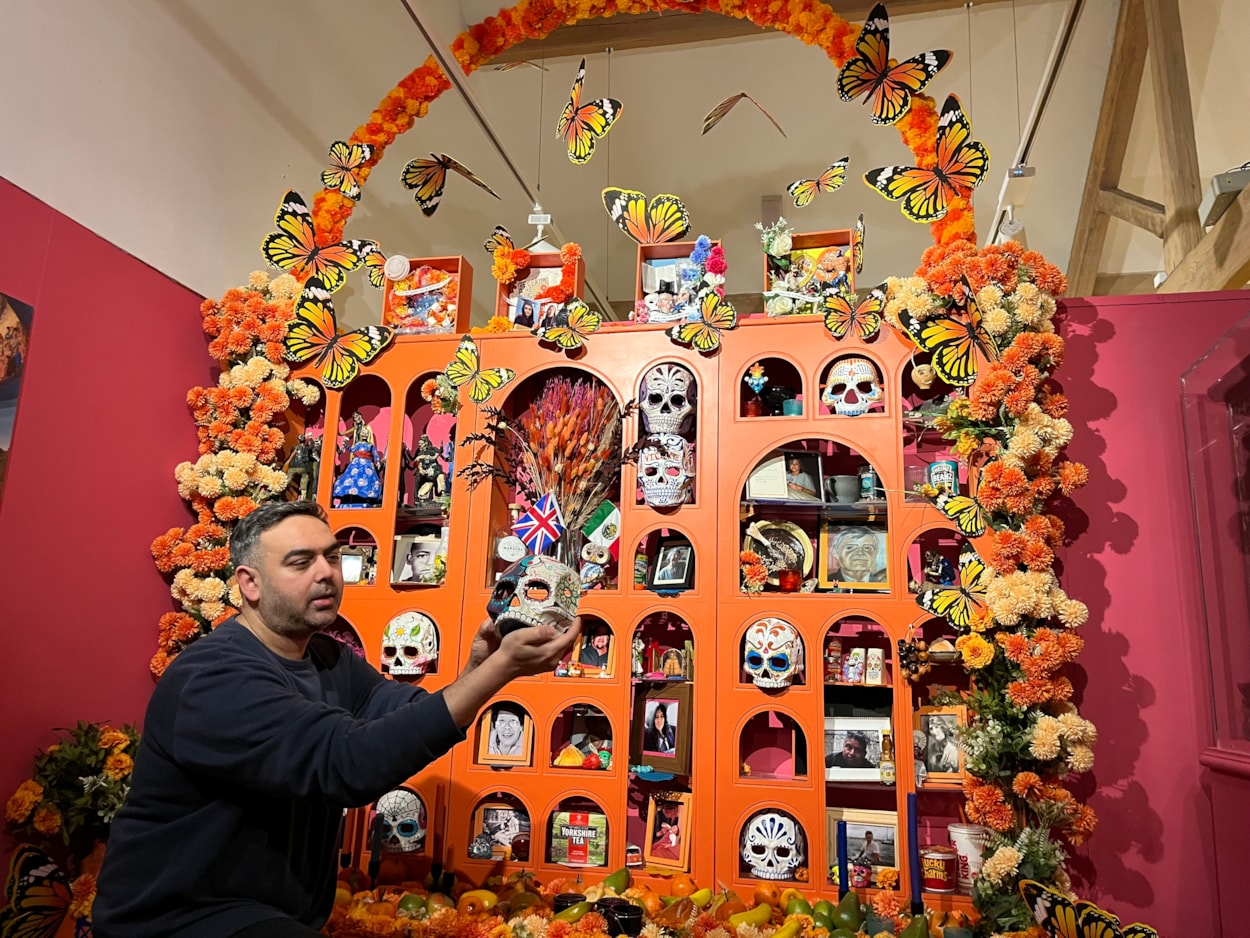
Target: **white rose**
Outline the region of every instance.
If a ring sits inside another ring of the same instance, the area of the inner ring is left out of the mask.
[[[792,239],[789,233],[783,232],[773,239],[769,252],[773,257],[781,257],[789,253],[792,248]]]
[[[793,308],[793,302],[789,297],[781,296],[775,296],[768,300],[766,306],[767,312],[771,315],[783,315],[789,313]]]

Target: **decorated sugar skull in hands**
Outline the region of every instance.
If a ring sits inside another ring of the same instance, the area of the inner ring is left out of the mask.
[[[560,630],[566,629],[575,616],[582,588],[581,580],[575,571],[549,557],[538,555],[530,555],[520,559],[500,575],[487,606],[487,612],[502,637],[517,629],[547,623]]]

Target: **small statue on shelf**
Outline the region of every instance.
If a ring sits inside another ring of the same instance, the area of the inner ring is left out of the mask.
[[[632,644],[632,656],[631,673],[634,678],[641,678],[645,671],[643,662],[646,646],[643,638],[639,635],[635,635]]]
[[[439,458],[439,453],[427,435],[423,433],[417,445],[416,458],[416,502],[432,503],[445,496],[447,491],[447,476],[442,470]]]
[[[953,586],[956,578],[955,570],[951,561],[936,550],[931,549],[924,552],[924,563],[921,582],[911,584],[911,588],[916,592],[946,586]]]
[[[415,473],[417,466],[417,457],[416,452],[405,444],[401,443],[401,448],[399,478],[399,506],[411,505],[415,497],[415,490],[416,486]],[[409,474],[414,474],[413,485],[414,492],[410,493],[408,487]]]
[[[583,591],[595,588],[604,585],[606,578],[606,568],[611,556],[608,548],[594,542],[587,542],[582,549],[581,556],[583,563],[579,571]]]
[[[350,508],[367,508],[380,507],[382,500],[381,473],[383,469],[383,461],[377,451],[372,430],[367,426],[362,415],[358,412],[351,417],[353,425],[346,450],[350,455],[350,459],[343,472],[334,483],[332,494],[337,507]]]
[[[319,467],[319,449],[317,445],[320,441],[306,431],[297,437],[296,443],[288,457],[285,468],[288,476],[289,486],[294,486],[298,500],[310,500],[315,498]]]

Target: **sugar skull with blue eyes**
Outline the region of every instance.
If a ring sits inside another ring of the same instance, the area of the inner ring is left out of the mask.
[[[767,617],[754,622],[747,630],[744,640],[743,668],[750,676],[755,685],[764,689],[788,688],[804,667],[804,648],[801,637],[793,626],[779,618]]]
[[[427,814],[425,806],[419,795],[409,789],[401,787],[386,793],[376,802],[376,810],[382,826],[382,851],[409,853],[419,851],[425,839],[427,827]]]

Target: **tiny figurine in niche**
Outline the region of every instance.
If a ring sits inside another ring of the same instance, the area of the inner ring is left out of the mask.
[[[401,448],[399,480],[399,505],[411,505],[415,499],[416,480],[413,478],[413,491],[409,492],[408,483],[410,474],[414,474],[417,467],[417,457],[416,452],[405,444],[401,444]]]
[[[299,435],[287,461],[286,468],[290,485],[294,486],[298,500],[312,500],[315,496],[319,470],[318,445],[320,440],[307,432]]]
[[[582,549],[581,556],[583,563],[579,572],[583,591],[603,587],[606,580],[606,568],[611,556],[608,548],[593,542],[587,542]]]
[[[644,657],[646,650],[646,645],[643,639],[640,635],[635,635],[632,644],[632,655],[631,672],[634,677],[639,678],[645,673],[644,663]]]
[[[352,415],[352,428],[346,450],[350,455],[350,459],[343,472],[335,482],[331,492],[337,507],[350,508],[365,508],[380,507],[382,500],[381,472],[384,466],[375,445],[373,432],[366,424],[362,415],[358,412]]]
[[[424,432],[418,442],[416,454],[416,465],[415,496],[417,502],[434,502],[446,495],[447,487],[447,476],[442,470],[438,451]]]
[[[923,569],[923,580],[919,589],[928,589],[943,586],[953,586],[955,582],[955,570],[951,561],[936,550],[927,550],[924,554],[925,565]]]

